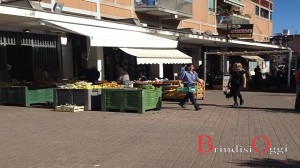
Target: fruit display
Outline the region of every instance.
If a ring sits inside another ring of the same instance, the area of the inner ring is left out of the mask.
[[[124,86],[125,85],[121,85],[115,82],[109,82],[111,83],[107,82],[106,83],[96,84],[98,85],[93,85],[94,90],[95,89],[108,88],[123,88]]]
[[[11,86],[11,84],[3,82],[0,82],[0,87],[7,87]]]
[[[54,83],[44,82],[35,82],[19,81],[12,81],[10,82],[0,82],[0,87],[20,87],[24,86],[25,88],[25,86],[29,88],[30,89],[47,88],[51,88],[55,87],[55,84]]]
[[[59,86],[60,88],[65,89],[93,89],[110,88],[122,88],[125,86],[115,83],[116,82],[107,83],[109,82],[104,83],[101,83],[93,85],[91,84],[93,83],[89,83],[85,81],[81,81],[71,84],[67,84]]]

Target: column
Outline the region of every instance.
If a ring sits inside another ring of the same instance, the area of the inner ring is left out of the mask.
[[[163,63],[159,64],[159,77],[162,78],[164,77],[163,68],[163,64],[161,64]]]
[[[100,74],[99,80],[104,80],[105,78],[104,64],[104,60],[103,47],[89,47],[88,45],[87,60],[87,68],[89,68],[96,67]]]

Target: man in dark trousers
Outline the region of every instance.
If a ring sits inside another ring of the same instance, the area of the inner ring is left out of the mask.
[[[181,82],[183,83],[184,87],[188,87],[186,88],[192,87],[196,87],[198,82],[202,84],[202,82],[199,78],[197,72],[194,71],[194,66],[191,64],[187,64],[186,66],[187,70],[181,73],[180,78],[182,80],[180,83],[181,86]],[[183,108],[185,108],[185,104],[190,98],[190,100],[194,106],[196,111],[200,110],[201,109],[200,104],[198,104],[196,100],[193,92],[188,89],[188,91],[186,94],[186,96],[182,99],[178,105],[182,107]]]

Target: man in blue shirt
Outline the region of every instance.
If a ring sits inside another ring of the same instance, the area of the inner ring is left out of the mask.
[[[196,87],[198,82],[202,84],[202,81],[198,78],[198,74],[194,71],[194,66],[191,64],[187,64],[186,67],[188,69],[180,74],[180,78],[182,81],[181,80],[180,85],[182,85],[181,82],[182,82],[184,87]],[[179,105],[183,108],[185,108],[185,102],[187,102],[189,98],[190,100],[194,106],[196,111],[200,110],[201,108],[199,104],[196,101],[194,94],[194,92],[192,92],[189,90],[186,94],[186,96],[182,99],[178,105]]]

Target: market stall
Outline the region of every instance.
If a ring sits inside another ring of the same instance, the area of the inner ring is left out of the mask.
[[[90,83],[83,81],[79,81],[79,82],[63,84],[54,89],[54,108],[57,109],[57,107],[67,107],[72,106],[76,107],[83,106],[85,111],[90,110],[100,110],[101,108],[101,93],[103,88],[120,88],[124,86],[118,84],[114,82],[105,82],[97,84],[92,85],[92,83]]]

